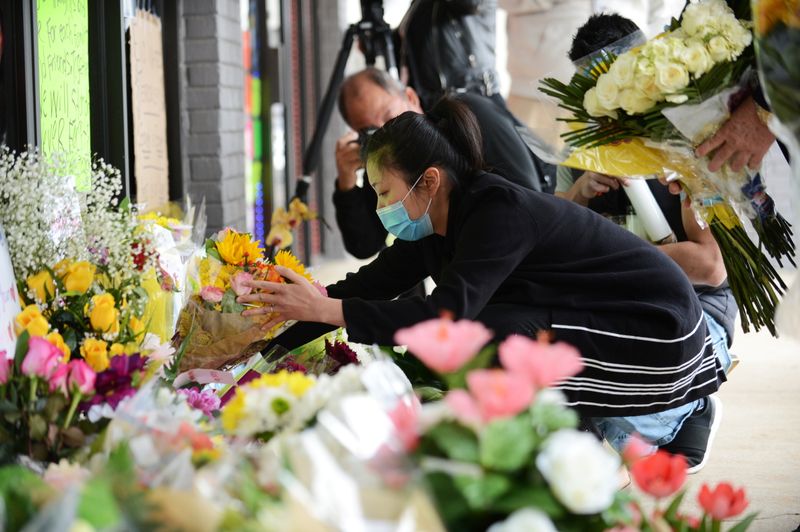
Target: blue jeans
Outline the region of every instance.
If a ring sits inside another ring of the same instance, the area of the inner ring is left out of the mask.
[[[595,417],[590,419],[593,425],[616,451],[621,452],[626,445],[630,437],[634,433],[653,445],[653,451],[659,446],[665,445],[672,441],[686,420],[696,408],[702,406],[702,398],[690,403],[664,411],[651,414],[636,416],[604,417]],[[708,314],[704,312],[709,333],[714,351],[726,373],[730,369],[731,359],[727,346],[727,335],[725,329]]]

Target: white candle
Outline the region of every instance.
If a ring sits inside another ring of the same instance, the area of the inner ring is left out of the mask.
[[[675,237],[661,209],[644,179],[628,179],[628,185],[622,187],[629,199],[650,240],[657,243],[675,242]]]

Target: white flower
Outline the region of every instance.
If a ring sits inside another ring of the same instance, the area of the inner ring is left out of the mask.
[[[689,74],[687,70],[683,65],[673,62],[656,64],[656,71],[655,82],[657,87],[665,94],[669,94],[677,92],[687,87],[689,83]]]
[[[620,106],[629,114],[636,114],[646,112],[654,106],[656,102],[637,89],[631,88],[622,91],[619,97]]]
[[[709,54],[714,62],[717,63],[723,62],[731,59],[732,53],[732,48],[730,43],[724,36],[714,36],[709,41],[707,47]]]
[[[609,116],[616,119],[618,115],[616,111],[611,111],[601,106],[597,98],[595,88],[590,88],[584,95],[583,105],[589,115],[594,117]]]
[[[688,101],[688,96],[684,94],[673,94],[675,95],[670,95],[666,96],[666,101],[677,104],[680,104],[685,102]]]
[[[557,529],[547,515],[539,510],[532,508],[524,508],[514,512],[504,521],[491,525],[487,532],[556,532]]]
[[[78,464],[73,464],[65,459],[61,459],[58,464],[51,463],[45,471],[43,478],[46,483],[60,491],[62,491],[72,486],[82,484],[90,475],[90,471]]]
[[[620,465],[619,457],[603,448],[602,444],[591,434],[570,429],[563,429],[553,434],[546,440],[540,453],[536,459],[536,466],[550,485],[555,496],[571,511],[577,514],[591,514],[601,512],[610,506],[617,490],[617,472]]]
[[[608,74],[613,80],[617,87],[623,88],[632,85],[634,78],[634,72],[636,64],[636,56],[632,53],[624,53],[618,57],[610,67]]]
[[[619,107],[618,102],[619,88],[612,77],[607,74],[603,74],[598,78],[595,90],[596,97],[601,107],[602,107],[610,111]]]
[[[711,10],[705,8],[700,4],[695,3],[687,6],[683,14],[681,26],[685,33],[690,36],[698,35],[703,36],[704,32],[714,27],[714,19]]]
[[[703,42],[697,39],[691,39],[686,43],[681,60],[685,64],[688,71],[695,76],[700,76],[709,71],[714,64]]]

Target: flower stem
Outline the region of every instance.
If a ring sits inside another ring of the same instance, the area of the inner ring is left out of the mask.
[[[718,519],[712,518],[711,531],[712,532],[719,532],[721,531],[721,527],[722,521]]]
[[[76,391],[73,396],[69,409],[62,428],[66,430],[69,426],[78,404],[82,396],[80,392]]]
[[[32,409],[34,405],[35,401],[38,382],[38,378],[32,377],[30,381],[29,396],[29,403]]]

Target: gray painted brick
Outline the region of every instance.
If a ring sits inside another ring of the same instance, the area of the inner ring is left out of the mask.
[[[219,183],[215,182],[193,182],[191,187],[193,198],[196,197],[201,199],[205,197],[206,204],[220,204],[223,200],[223,191],[222,191]]]
[[[216,109],[221,107],[221,95],[218,88],[196,87],[188,87],[186,96],[187,105],[188,110],[203,109]]]
[[[222,148],[222,140],[218,134],[193,134],[189,136],[188,151],[189,155],[208,155],[210,154],[219,153]]]
[[[189,39],[185,41],[185,60],[187,63],[206,62],[218,62],[220,58],[221,50],[219,43],[216,39],[210,38],[204,38],[200,39]]]
[[[182,3],[184,13],[188,15],[215,14],[218,12],[220,6],[218,0],[190,0]]]
[[[220,111],[216,110],[196,110],[191,112],[189,116],[190,124],[190,131],[193,133],[212,133],[220,130]]]
[[[192,181],[221,181],[223,173],[222,160],[218,157],[197,157],[191,159],[190,166]]]
[[[244,85],[244,80],[245,74],[241,63],[234,65],[223,64],[219,66],[219,70],[218,72],[220,85],[227,87],[231,87],[241,89]]]
[[[194,16],[186,17],[186,35],[188,39],[197,38],[206,38],[217,37],[219,28],[218,27],[219,19],[214,16],[206,15],[201,15],[199,16]]]
[[[188,78],[191,86],[216,86],[220,85],[221,77],[221,70],[222,66],[217,63],[203,63],[201,64],[192,65],[188,67]]]
[[[220,107],[223,109],[243,109],[243,90],[240,88],[222,87],[219,89]]]
[[[238,17],[234,19],[223,17],[218,17],[216,20],[216,37],[223,39],[227,39],[235,42],[237,41],[241,42],[242,34],[241,25],[238,19]]]
[[[232,132],[223,132],[219,134],[220,140],[220,149],[219,153],[224,156],[235,154],[244,154],[244,137],[242,132],[230,131]]]

